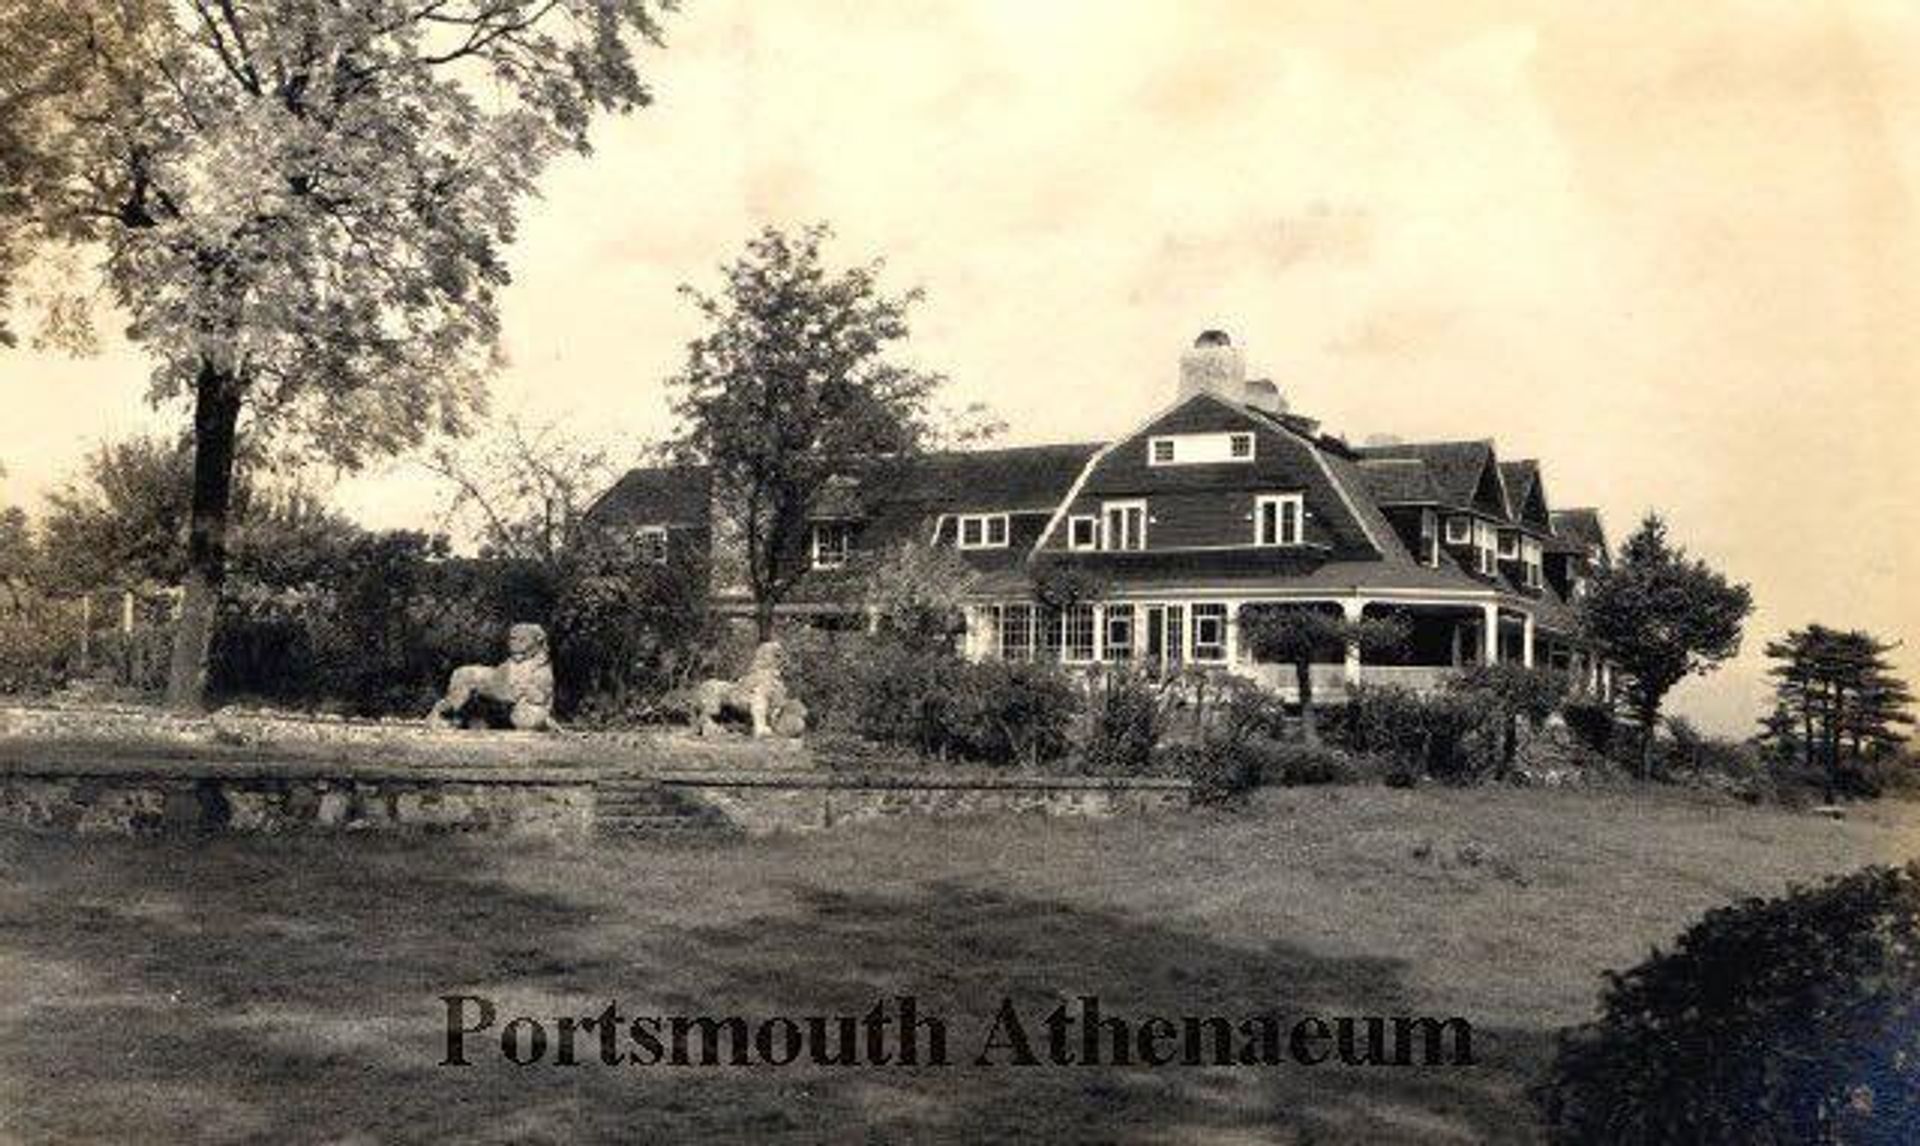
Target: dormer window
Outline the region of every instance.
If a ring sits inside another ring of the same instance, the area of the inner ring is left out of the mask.
[[[1099,517],[1090,514],[1070,516],[1068,527],[1068,545],[1071,550],[1091,550],[1099,548]]]
[[[837,569],[846,564],[851,547],[852,525],[846,522],[823,522],[813,525],[811,533],[811,567],[815,569]]]
[[[1539,590],[1544,586],[1544,574],[1543,570],[1544,558],[1543,548],[1540,542],[1532,538],[1523,538],[1520,544],[1520,555],[1523,583],[1527,588]]]
[[[1009,515],[1002,514],[971,514],[958,516],[958,547],[962,549],[1005,548],[1009,543]]]
[[[1430,567],[1437,567],[1439,563],[1439,550],[1440,530],[1438,513],[1430,508],[1423,508],[1420,514],[1420,546],[1422,563]]]
[[[1498,555],[1501,560],[1515,560],[1520,557],[1521,543],[1521,536],[1518,530],[1500,530],[1498,534]]]
[[[1497,565],[1498,531],[1495,526],[1485,521],[1473,520],[1472,530],[1476,569],[1482,576],[1491,576],[1495,573]]]
[[[1300,493],[1257,496],[1255,506],[1255,544],[1262,547],[1295,546],[1304,541],[1304,500]]]
[[[1143,500],[1103,502],[1101,548],[1110,551],[1136,551],[1146,549],[1147,503]]]
[[[1453,545],[1465,545],[1470,543],[1472,539],[1473,522],[1470,517],[1459,515],[1447,517],[1445,529],[1445,538],[1447,543]]]

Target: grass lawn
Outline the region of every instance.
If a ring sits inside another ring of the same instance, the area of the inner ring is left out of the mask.
[[[1247,809],[1098,822],[1015,818],[870,824],[803,838],[717,843],[618,843],[544,849],[480,840],[378,838],[149,841],[0,836],[0,1140],[546,1142],[612,1140],[1348,1142],[1530,1140],[1535,1134],[1522,1090],[1550,1052],[1552,1030],[1589,1014],[1603,969],[1628,966],[1714,904],[1920,851],[1920,805],[1886,803],[1842,822],[1663,798],[1532,791],[1398,791],[1371,788],[1264,791]],[[592,1014],[616,996],[627,1014],[859,1014],[878,998],[909,992],[953,1022],[956,1064],[942,1069],[516,1067],[489,1053],[468,1069],[442,1068],[442,993],[489,994],[507,1014]],[[972,1068],[973,1048],[1003,995],[1032,1015],[1083,992],[1130,1014],[1460,1014],[1475,1023],[1479,1067],[1437,1070],[1332,1067]]]

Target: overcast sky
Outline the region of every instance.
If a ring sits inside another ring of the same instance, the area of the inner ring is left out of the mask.
[[[664,385],[695,326],[675,284],[701,282],[761,223],[833,222],[840,259],[888,258],[893,285],[926,287],[910,355],[951,375],[953,401],[991,404],[1016,444],[1121,432],[1172,396],[1177,353],[1202,327],[1225,327],[1296,408],[1351,436],[1494,437],[1503,458],[1541,457],[1553,502],[1599,505],[1616,538],[1649,506],[1667,513],[1681,542],[1752,585],[1760,603],[1742,663],[1681,697],[1684,710],[1745,732],[1764,689],[1758,648],[1771,633],[1815,619],[1920,640],[1920,610],[1901,578],[1920,554],[1920,219],[1920,5],[1909,3],[1534,5],[1487,3],[1330,4],[935,0],[689,0],[652,65],[658,104],[596,131],[597,154],[556,167],[528,209],[503,305],[508,364],[492,385],[498,412],[642,444],[665,430]],[[16,352],[0,357],[0,500],[31,502],[99,440],[152,425],[139,354],[116,346],[86,362]],[[439,493],[405,463],[341,483],[340,504],[371,525],[431,525]],[[1900,654],[1920,678],[1920,645]]]

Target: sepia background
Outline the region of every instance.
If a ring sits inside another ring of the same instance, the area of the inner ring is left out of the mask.
[[[665,431],[664,387],[697,323],[674,285],[705,281],[760,223],[833,222],[839,259],[886,256],[894,285],[924,285],[912,354],[953,378],[952,399],[989,403],[1016,444],[1121,433],[1172,396],[1176,354],[1204,326],[1227,328],[1296,408],[1351,436],[1494,437],[1504,458],[1541,457],[1553,502],[1599,505],[1616,539],[1649,507],[1667,513],[1681,542],[1753,587],[1759,604],[1741,661],[1678,694],[1675,707],[1725,732],[1749,729],[1765,692],[1759,648],[1769,636],[1812,619],[1911,639],[1920,633],[1903,574],[1920,556],[1915,450],[1920,411],[1920,6],[1898,2],[1591,6],[1484,3],[1329,4],[781,0],[689,0],[652,67],[661,113],[599,125],[596,154],[557,167],[510,257],[518,281],[503,301],[509,362],[492,383],[497,412],[639,446]],[[145,408],[142,358],[112,343],[90,360],[18,352],[0,359],[0,501],[35,500],[100,440],[182,418]],[[339,482],[339,503],[370,526],[432,525],[443,493],[405,461]],[[1917,644],[1895,654],[1909,679],[1920,673]]]

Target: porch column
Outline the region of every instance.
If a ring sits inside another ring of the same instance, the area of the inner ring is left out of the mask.
[[[1362,649],[1357,641],[1349,640],[1345,645],[1344,676],[1345,683],[1349,686],[1357,685],[1361,682],[1362,662]],[[1366,601],[1356,597],[1344,599],[1340,602],[1345,620],[1350,623],[1358,623],[1362,618]]]
[[[1227,601],[1224,629],[1224,664],[1231,666],[1239,663],[1239,621],[1240,601]]]
[[[1482,606],[1481,663],[1489,666],[1499,662],[1499,608],[1497,604],[1490,603]]]
[[[1104,661],[1106,638],[1106,608],[1104,604],[1096,604],[1092,606],[1093,618],[1093,649],[1092,660],[1097,663]]]
[[[1535,620],[1531,613],[1522,613],[1522,664],[1526,667],[1535,667]]]

